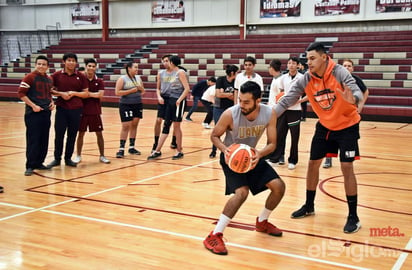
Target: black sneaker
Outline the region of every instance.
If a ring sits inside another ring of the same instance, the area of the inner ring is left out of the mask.
[[[213,151],[209,154],[209,158],[215,158],[216,157],[216,153],[217,152]]]
[[[42,164],[36,168],[34,169],[43,170],[50,170],[51,168]]]
[[[148,156],[147,160],[152,160],[157,158],[161,156],[162,154],[163,153],[154,151],[150,156]]]
[[[358,217],[356,216],[348,216],[347,219],[347,221],[344,227],[344,233],[354,233],[358,231],[361,227],[361,225]]]
[[[119,150],[116,154],[116,158],[123,158],[124,156],[124,150]]]
[[[279,160],[278,164],[280,165],[284,165],[285,163],[284,157],[280,157]]]
[[[185,156],[184,155],[182,152],[180,152],[178,153],[172,157],[172,160],[176,160],[181,159]]]
[[[173,141],[170,145],[171,150],[172,149],[176,149],[177,148],[177,144],[174,142]]]
[[[24,173],[25,176],[31,176],[33,173],[33,169],[31,168],[27,168],[25,172]]]
[[[298,210],[297,210],[291,214],[291,218],[302,218],[310,215],[314,215],[315,214],[314,210],[314,206],[310,207],[308,207],[305,205],[304,205]]]
[[[77,167],[77,163],[76,163],[71,160],[65,160],[65,165],[68,166],[73,167]]]
[[[154,143],[152,148],[152,152],[156,151],[157,145],[158,144]]]
[[[141,155],[141,152],[137,150],[134,148],[129,148],[128,153],[131,154],[137,155]]]
[[[3,193],[4,191],[4,189],[1,185],[0,187],[0,193]]]
[[[56,166],[60,166],[60,160],[54,160],[48,164],[47,167],[51,168]]]

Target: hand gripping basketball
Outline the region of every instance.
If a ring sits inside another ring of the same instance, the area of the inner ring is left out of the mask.
[[[225,160],[231,170],[238,173],[245,173],[253,169],[252,160],[256,155],[256,151],[248,145],[244,144],[239,144],[235,143],[235,144],[230,145],[227,149],[225,153]]]

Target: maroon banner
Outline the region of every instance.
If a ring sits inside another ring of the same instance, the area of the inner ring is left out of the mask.
[[[412,8],[412,0],[376,0],[376,13],[395,12],[411,12]]]
[[[173,1],[153,1],[152,6],[152,22],[181,22],[185,21],[185,16],[184,1],[175,1],[171,0]]]
[[[317,16],[338,15],[345,14],[357,14],[359,13],[360,5],[360,0],[315,0],[315,12],[314,10],[315,16]]]
[[[261,0],[260,14],[260,18],[272,18],[281,17],[300,16],[300,0]]]

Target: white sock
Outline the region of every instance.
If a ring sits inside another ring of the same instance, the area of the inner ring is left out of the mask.
[[[223,214],[221,214],[218,222],[213,232],[213,234],[220,233],[218,232],[223,233],[224,230],[230,222],[231,220],[232,219]]]
[[[264,207],[261,212],[258,218],[258,221],[261,222],[268,219],[273,210],[270,210]]]

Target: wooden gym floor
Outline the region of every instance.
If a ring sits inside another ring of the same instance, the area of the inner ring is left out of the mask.
[[[137,147],[142,153],[141,157],[127,155],[122,159],[116,159],[120,126],[117,108],[103,108],[104,131],[106,155],[112,164],[99,163],[95,134],[86,134],[82,161],[77,168],[61,166],[48,171],[38,171],[32,176],[24,176],[25,152],[25,128],[23,120],[24,105],[16,102],[0,102],[0,184],[5,190],[0,196],[0,269],[260,269],[412,269],[412,125],[402,123],[362,122],[360,146],[362,158],[355,163],[359,194],[359,211],[362,227],[356,234],[344,234],[342,229],[346,220],[347,208],[339,164],[335,158],[333,168],[321,170],[319,187],[315,203],[317,215],[292,221],[290,214],[304,203],[306,174],[309,146],[316,120],[309,119],[301,124],[300,161],[295,170],[288,170],[287,165],[274,167],[286,183],[286,193],[278,208],[271,214],[270,221],[285,231],[283,237],[278,238],[253,231],[255,219],[262,209],[267,192],[249,197],[224,233],[229,254],[225,256],[214,255],[203,247],[202,241],[214,227],[225,203],[223,174],[217,159],[209,159],[211,130],[202,129],[201,123],[205,113],[193,113],[194,123],[182,122],[184,154],[183,160],[172,161],[171,157],[175,152],[169,148],[169,139],[162,150],[162,158],[156,161],[146,161],[153,142],[153,127],[156,111],[147,109],[138,128]],[[53,159],[54,131],[52,126],[47,164]],[[266,141],[262,138],[260,146]]]

